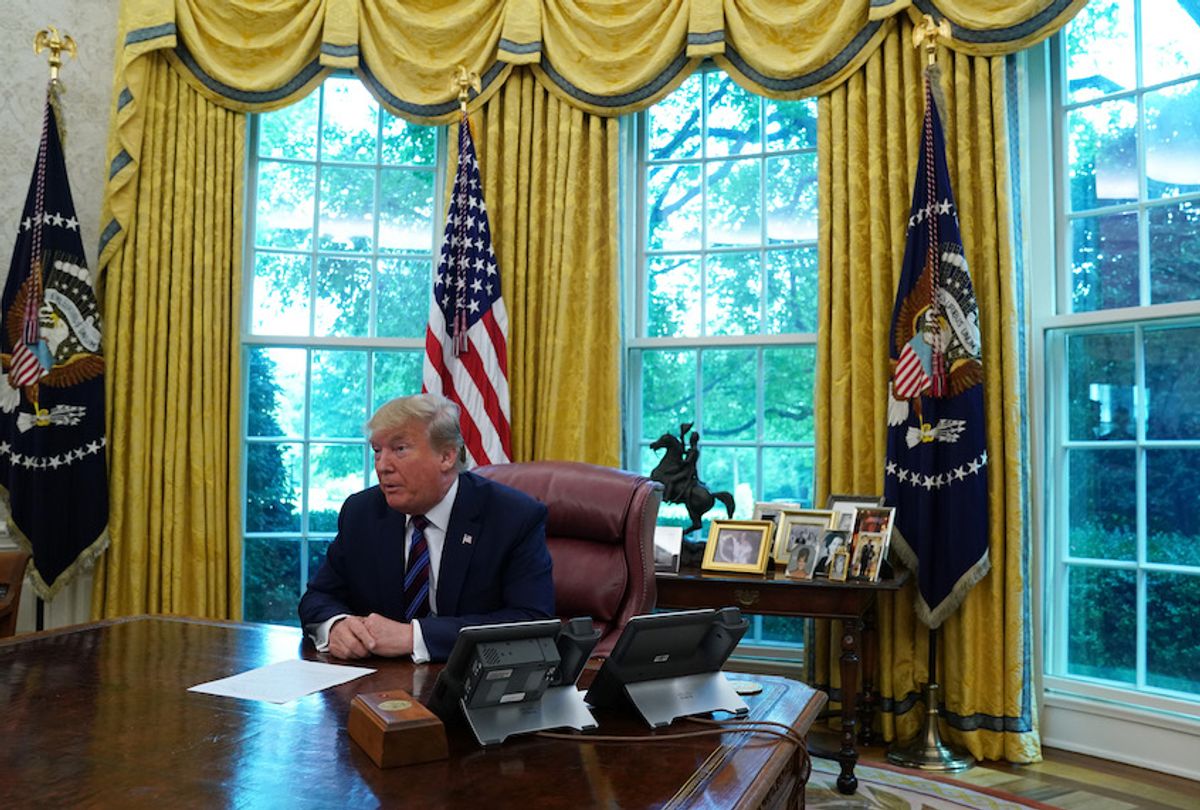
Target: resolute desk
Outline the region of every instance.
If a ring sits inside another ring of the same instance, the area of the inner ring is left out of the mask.
[[[532,736],[515,737],[498,747],[482,750],[463,724],[448,724],[449,760],[380,771],[346,734],[350,700],[359,692],[402,689],[427,702],[440,667],[381,658],[363,661],[377,673],[282,705],[239,700],[185,691],[193,685],[294,657],[324,659],[301,644],[299,629],[143,615],[22,636],[0,641],[0,807],[323,807],[503,808],[674,807],[723,808],[799,806],[804,801],[795,747],[778,739],[736,733],[643,744],[566,741]],[[751,718],[785,723],[804,736],[825,703],[825,696],[796,681],[770,676],[752,676],[764,687],[761,694],[747,697]],[[656,734],[630,713],[596,712],[600,733],[651,737]],[[662,733],[702,728],[680,720]]]

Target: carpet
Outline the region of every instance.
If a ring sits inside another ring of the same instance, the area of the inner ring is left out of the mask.
[[[806,807],[827,810],[838,808],[877,808],[881,810],[906,810],[913,808],[936,810],[957,810],[963,808],[974,810],[1002,810],[1006,808],[1048,808],[1052,806],[994,789],[968,785],[943,776],[905,769],[895,769],[857,764],[854,775],[858,778],[858,789],[854,795],[846,796],[837,791],[836,780],[840,770],[837,762],[813,757],[812,774],[806,787]]]

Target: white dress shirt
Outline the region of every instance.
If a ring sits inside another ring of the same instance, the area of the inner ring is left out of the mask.
[[[440,570],[440,563],[449,521],[459,486],[457,476],[441,501],[424,514],[428,524],[424,532],[429,556],[429,599],[431,615],[437,615],[436,593]],[[416,663],[427,663],[430,659],[418,618],[412,622],[413,638],[412,660]],[[339,614],[325,621],[313,632],[313,640],[318,651],[328,651],[330,630],[335,623],[350,614]],[[405,551],[406,567],[411,544],[412,515],[406,521],[406,528],[402,539]],[[404,583],[398,583],[396,587],[402,587]]]

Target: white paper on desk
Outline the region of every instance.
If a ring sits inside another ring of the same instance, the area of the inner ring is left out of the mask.
[[[301,660],[288,660],[248,671],[235,675],[190,687],[188,691],[252,700],[258,700],[282,704],[316,691],[335,686],[376,671],[371,668],[330,664]]]

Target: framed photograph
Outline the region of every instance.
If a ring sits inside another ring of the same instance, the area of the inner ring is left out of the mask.
[[[853,530],[855,510],[860,507],[883,506],[883,496],[859,494],[832,494],[828,496],[825,508],[834,511],[837,516],[837,521],[832,527],[847,530]]]
[[[766,520],[713,520],[710,525],[710,530],[701,567],[707,570],[764,574],[770,558],[774,523]]]
[[[808,510],[799,509],[782,511],[777,524],[776,537],[774,544],[773,558],[777,563],[786,564],[790,562],[792,549],[798,544],[803,543],[817,545],[822,537],[825,530],[831,527],[833,512],[829,510]]]
[[[678,526],[668,526],[656,525],[654,536],[654,565],[656,571],[677,572],[679,567],[681,546],[682,546],[682,528]]]
[[[854,540],[853,553],[850,565],[849,578],[854,580],[872,582],[878,581],[882,559],[886,556],[888,545],[888,537],[882,532],[869,532],[865,531],[857,534]]]
[[[818,540],[816,544],[801,543],[794,546],[791,551],[786,571],[786,576],[797,579],[813,579],[817,562],[821,557],[823,549]]]
[[[849,553],[851,536],[849,530],[837,529],[827,529],[821,537],[822,553],[814,569],[814,574],[818,576],[828,576],[828,564],[839,549],[846,549]]]
[[[828,578],[833,581],[846,581],[850,565],[849,563],[850,555],[848,549],[844,546],[837,549],[830,561]]]
[[[853,529],[855,536],[861,532],[882,533],[890,537],[895,511],[894,507],[875,506],[877,507],[860,507],[855,510]]]

